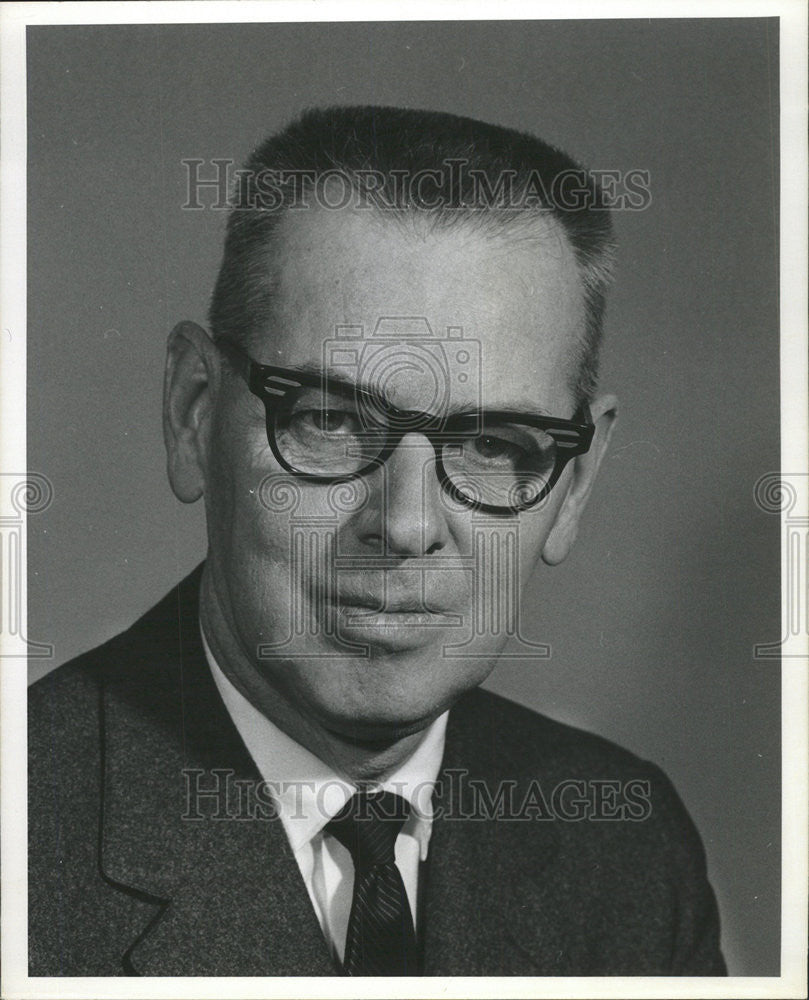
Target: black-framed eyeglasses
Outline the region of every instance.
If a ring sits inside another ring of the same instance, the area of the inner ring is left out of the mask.
[[[586,402],[570,420],[507,410],[484,410],[441,415],[398,409],[373,391],[318,372],[303,371],[258,363],[233,343],[222,339],[215,343],[264,405],[268,444],[277,461],[286,471],[305,479],[324,483],[347,481],[366,475],[385,462],[409,432],[425,435],[434,449],[436,474],[442,488],[460,504],[490,514],[513,514],[535,507],[550,493],[570,459],[589,451],[595,428]]]

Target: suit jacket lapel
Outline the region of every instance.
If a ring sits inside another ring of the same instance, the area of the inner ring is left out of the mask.
[[[101,835],[101,869],[106,880],[128,896],[153,904],[152,917],[135,940],[121,943],[128,971],[143,975],[264,975],[335,974],[334,965],[280,820],[249,817],[239,800],[239,786],[253,794],[260,778],[218,694],[204,656],[198,630],[198,570],[130,631],[126,662],[109,672],[103,695],[104,778]],[[217,796],[189,798],[189,789],[217,789]]]

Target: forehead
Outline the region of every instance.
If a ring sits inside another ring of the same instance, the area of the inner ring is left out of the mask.
[[[550,219],[540,219],[494,236],[464,222],[438,229],[413,218],[398,222],[371,212],[316,210],[287,215],[281,223],[274,255],[272,326],[251,346],[256,358],[281,365],[321,365],[333,350],[331,343],[349,327],[353,338],[391,345],[404,341],[404,351],[425,333],[437,341],[460,336],[471,343],[480,366],[475,375],[485,406],[535,402],[539,409],[565,405],[578,342],[584,333],[584,310],[581,280],[570,245],[558,225]],[[418,391],[416,376],[403,380],[399,392]]]

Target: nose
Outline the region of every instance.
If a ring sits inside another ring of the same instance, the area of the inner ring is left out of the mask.
[[[438,552],[446,546],[449,539],[449,528],[441,498],[441,488],[435,472],[435,451],[425,435],[413,432],[404,436],[377,475],[379,530],[385,554],[407,557],[418,557]]]

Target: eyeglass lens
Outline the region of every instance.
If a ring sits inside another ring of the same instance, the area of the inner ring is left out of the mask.
[[[430,426],[439,432],[441,459],[447,477],[458,492],[475,502],[506,507],[527,505],[535,501],[546,488],[555,468],[557,449],[555,440],[542,429],[497,419],[486,419],[479,425],[467,431],[441,434],[442,428],[436,417]],[[292,401],[276,412],[274,426],[276,445],[282,457],[294,469],[305,474],[327,477],[356,474],[374,463],[385,450],[390,434],[418,428],[397,427],[395,419],[386,421],[378,405],[370,414],[352,394],[311,388],[300,390]]]

